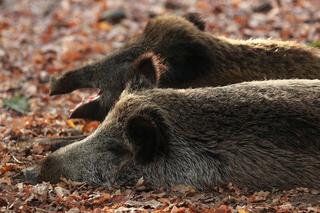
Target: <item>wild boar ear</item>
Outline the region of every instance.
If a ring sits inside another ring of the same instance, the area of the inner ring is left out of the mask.
[[[205,21],[204,21],[199,13],[195,13],[189,12],[191,13],[184,14],[186,15],[182,16],[190,22],[194,24],[199,30],[204,31],[205,29]]]
[[[142,114],[136,115],[130,118],[127,124],[126,129],[127,136],[130,142],[133,146],[134,153],[137,161],[141,163],[151,162],[156,156],[167,153],[168,143],[169,138],[168,129],[165,124],[163,119],[155,112],[148,112]]]
[[[128,71],[127,81],[129,85],[129,86],[132,90],[136,90],[155,87],[157,84],[161,74],[166,68],[163,64],[159,56],[158,56],[153,53],[147,53],[142,55],[136,59],[133,63],[129,72]]]

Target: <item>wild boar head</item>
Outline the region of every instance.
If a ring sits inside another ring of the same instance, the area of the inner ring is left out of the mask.
[[[109,186],[133,183],[139,179],[143,174],[139,168],[145,161],[149,162],[156,158],[156,156],[166,153],[168,139],[167,128],[158,108],[152,105],[147,104],[143,105],[124,100],[118,102],[108,115],[103,123],[93,134],[82,140],[61,148],[42,160],[39,165],[29,168],[24,171],[26,180],[32,183],[43,181],[58,182],[61,176],[74,180],[87,182],[93,184]],[[151,54],[146,54],[134,62],[128,75],[129,80],[122,96],[133,99],[130,94],[140,90],[154,87],[157,80],[157,75],[164,67],[155,55]],[[129,106],[122,105],[133,103]],[[149,71],[154,69],[154,73]]]
[[[127,76],[131,63],[140,56],[149,52],[152,52],[160,56],[168,66],[168,73],[162,76],[162,80],[159,83],[160,86],[171,87],[176,87],[180,83],[185,83],[186,79],[190,79],[194,70],[204,71],[209,70],[208,66],[210,61],[208,58],[210,54],[208,48],[203,42],[201,36],[196,35],[203,31],[205,24],[197,13],[187,13],[184,17],[164,16],[156,18],[148,23],[141,35],[134,38],[122,48],[106,57],[104,60],[68,72],[56,78],[52,77],[50,95],[56,95],[69,93],[77,89],[84,88],[98,88],[100,91],[97,97],[81,104],[72,111],[70,118],[82,118],[103,121],[107,113],[119,97],[124,88],[127,83]],[[171,69],[174,69],[174,73],[179,72],[178,75],[169,74]]]

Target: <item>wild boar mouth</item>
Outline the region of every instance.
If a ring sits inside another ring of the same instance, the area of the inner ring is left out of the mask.
[[[101,93],[97,94],[91,95],[82,99],[80,103],[78,103],[75,107],[70,110],[70,114],[71,112],[70,117],[71,115],[72,113],[83,106],[87,104],[91,103],[95,101],[101,97],[100,94]]]
[[[92,95],[86,97],[82,99],[82,101],[76,105],[73,109],[70,110],[69,118],[86,118],[89,120],[102,120],[97,118],[103,117],[104,118],[101,106],[101,100],[102,92],[99,90],[98,90]]]

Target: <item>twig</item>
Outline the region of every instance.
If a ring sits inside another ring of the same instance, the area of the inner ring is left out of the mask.
[[[20,164],[24,163],[20,161],[12,154],[10,154],[11,156],[14,160],[15,161]]]

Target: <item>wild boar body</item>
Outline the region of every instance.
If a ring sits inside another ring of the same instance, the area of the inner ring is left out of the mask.
[[[121,94],[120,99],[109,113],[100,127],[88,138],[62,148],[45,159],[37,168],[27,172],[27,178],[34,180],[58,181],[60,176],[90,183],[109,186],[134,184],[142,175],[147,182],[155,187],[166,187],[176,184],[189,184],[203,190],[210,189],[218,185],[231,182],[241,187],[252,189],[289,188],[300,186],[320,189],[320,80],[271,80],[236,84],[223,87],[175,90],[171,89],[150,89],[131,92],[126,90]]]
[[[279,79],[291,79],[295,78],[310,79],[320,79],[320,56],[319,51],[291,42],[258,39],[244,40],[229,39],[213,35],[204,31],[204,22],[195,13],[186,17],[162,16],[150,20],[142,34],[134,38],[118,51],[111,54],[103,60],[65,74],[52,81],[51,94],[64,94],[80,88],[89,87],[99,88],[101,97],[93,102],[86,104],[74,111],[71,117],[76,118],[84,118],[102,121],[110,109],[118,99],[121,93],[125,88],[127,81],[127,74],[130,69],[132,62],[142,55],[150,52],[158,56],[166,67],[158,76],[155,86],[161,88],[193,88],[211,86],[220,86],[252,80]]]

